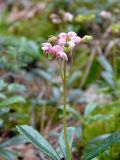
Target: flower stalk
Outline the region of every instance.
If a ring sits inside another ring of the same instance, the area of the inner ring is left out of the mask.
[[[63,90],[64,104],[63,117],[64,131],[64,136],[67,150],[68,156],[68,160],[71,160],[71,152],[70,147],[67,136],[67,121],[66,106],[66,63],[68,62],[64,61],[64,65],[63,72],[64,75],[63,80]]]
[[[59,36],[54,36],[50,37],[46,43],[42,43],[42,47],[41,48],[46,56],[49,60],[54,60],[58,61],[58,63],[60,67],[60,72],[63,83],[63,94],[64,102],[63,117],[64,133],[64,137],[66,146],[67,154],[67,160],[72,160],[71,148],[70,147],[69,141],[67,135],[67,122],[66,99],[66,81],[67,83],[66,70],[67,62],[69,59],[70,58],[72,62],[71,66],[72,65],[73,67],[73,59],[75,47],[79,46],[81,42],[82,43],[89,43],[92,39],[92,37],[87,35],[82,38],[78,36],[77,35],[75,32],[72,31],[67,33],[63,32],[58,35]],[[62,60],[64,64],[62,67],[61,62]]]

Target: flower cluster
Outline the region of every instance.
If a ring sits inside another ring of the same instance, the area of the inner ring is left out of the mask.
[[[73,22],[74,18],[74,15],[72,13],[63,11],[64,10],[60,10],[56,13],[53,13],[50,15],[50,19],[53,24],[62,24],[64,22],[69,22],[67,23],[72,22]]]
[[[102,11],[101,10],[100,15],[103,19],[110,19],[112,16],[110,12],[106,11]]]
[[[71,53],[72,51],[75,47],[75,46],[80,44],[81,40],[82,39],[78,36],[77,35],[75,32],[71,32],[65,33],[64,32],[60,33],[57,37],[52,37],[49,39],[47,43],[42,43],[42,49],[47,57],[49,58],[49,56],[52,60],[57,59],[62,59],[67,61],[68,60],[67,53]]]

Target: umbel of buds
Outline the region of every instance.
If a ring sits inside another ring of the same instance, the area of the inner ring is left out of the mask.
[[[68,58],[68,54],[72,53],[73,49],[77,46],[80,45],[81,42],[89,43],[92,39],[92,36],[85,36],[82,38],[79,37],[75,32],[71,31],[72,32],[64,33],[65,32],[60,33],[57,37],[55,36],[50,37],[46,43],[42,43],[42,48],[41,48],[49,60],[66,60],[67,62]]]
[[[91,36],[86,35],[82,38],[82,42],[85,43],[90,43],[93,39],[93,37]]]

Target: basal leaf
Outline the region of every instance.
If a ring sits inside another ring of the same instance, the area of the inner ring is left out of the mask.
[[[56,152],[45,138],[34,129],[31,127],[27,125],[20,125],[22,126],[17,126],[18,131],[24,136],[28,139],[29,143],[30,142],[37,148],[52,159],[53,160],[60,160],[60,159]]]
[[[68,160],[67,150],[64,137],[64,132],[62,131],[59,138],[59,145],[63,154],[65,158],[65,160]],[[70,147],[71,151],[72,149],[72,145],[75,132],[75,128],[73,127],[68,127],[67,130],[67,136]]]
[[[21,144],[27,142],[29,142],[21,135],[17,135],[19,136],[16,136],[8,140],[1,144],[0,143],[0,147],[7,147],[12,145]]]
[[[21,103],[25,102],[24,98],[20,96],[15,96],[8,98],[8,99],[1,102],[0,103],[0,107],[2,107],[16,103],[20,102]]]
[[[6,159],[7,160],[15,160],[17,156],[16,155],[16,154],[6,149],[0,147],[0,157],[2,157]]]
[[[101,55],[100,55],[98,59],[99,62],[105,70],[109,72],[113,72],[113,69],[111,65],[108,60],[107,60],[105,56]]]
[[[85,160],[90,160],[95,157],[96,157],[100,154],[105,151],[115,143],[119,142],[120,140],[120,130],[115,132],[114,133],[104,140],[101,144],[97,146],[93,149],[87,153],[85,154],[84,159]]]
[[[91,103],[87,105],[85,111],[84,116],[88,116],[91,112],[93,112],[96,107],[97,107],[97,103]]]

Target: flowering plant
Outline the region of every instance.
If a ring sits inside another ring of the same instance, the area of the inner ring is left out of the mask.
[[[57,37],[53,36],[51,38],[50,37],[46,43],[42,43],[42,49],[46,57],[50,60],[57,60],[59,63],[60,64],[61,76],[63,83],[63,100],[64,104],[63,115],[63,125],[64,127],[63,132],[61,132],[59,139],[59,145],[65,160],[72,160],[72,156],[71,151],[72,147],[72,143],[75,131],[75,128],[73,127],[67,127],[66,102],[66,89],[67,79],[66,74],[67,62],[70,57],[70,59],[72,58],[73,60],[73,55],[75,47],[79,46],[82,42],[86,43],[92,40],[92,37],[87,35],[82,38],[81,38],[74,32],[70,32],[66,33],[62,32]],[[19,126],[17,127],[20,132],[31,142],[44,153],[48,155],[51,159],[58,160],[60,160],[59,155],[56,154],[56,153],[50,144],[36,131],[32,128],[28,126],[24,125],[23,126]],[[39,141],[39,145],[38,143],[37,141]],[[63,65],[63,66],[61,65],[62,63]]]
[[[56,37],[51,37],[48,41],[47,43],[42,43],[42,49],[45,54],[48,58],[48,59],[53,60],[64,60],[63,72],[61,67],[60,66],[61,73],[64,73],[60,75],[63,81],[63,87],[64,105],[63,117],[64,127],[64,136],[66,147],[67,152],[68,160],[71,160],[71,152],[70,145],[68,141],[67,134],[67,130],[66,113],[66,66],[68,59],[68,55],[70,55],[72,59],[73,57],[73,51],[75,47],[80,45],[81,42],[87,42],[91,40],[93,38],[90,36],[85,36],[82,38],[78,36],[77,35],[75,32],[72,31],[67,33],[63,32],[61,33]]]

